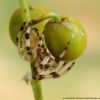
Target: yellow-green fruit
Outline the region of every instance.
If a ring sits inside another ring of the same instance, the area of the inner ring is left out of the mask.
[[[54,57],[59,58],[59,55],[64,51],[65,47],[67,47],[66,52],[63,58],[61,59],[64,60],[74,60],[81,55],[84,50],[86,46],[87,41],[87,37],[85,32],[83,28],[79,23],[79,22],[76,21],[76,19],[69,17],[65,20],[64,20],[60,23],[54,22],[56,21],[52,22],[54,21],[49,21],[45,27],[44,34],[46,44],[49,50]],[[69,46],[68,44],[69,42]]]
[[[15,45],[17,44],[16,39],[16,37],[19,31],[21,26],[24,21],[23,16],[24,14],[22,13],[25,13],[25,10],[23,10],[19,8],[19,9],[16,10],[13,14],[10,20],[9,26],[9,30],[10,36],[12,40]],[[30,9],[30,15],[33,20],[39,19],[40,18],[47,13],[47,10],[43,8],[39,7],[30,7],[29,11]],[[37,28],[40,34],[41,34],[43,30],[45,25],[47,22],[48,21],[42,21],[42,22],[36,25],[35,24],[35,28]]]

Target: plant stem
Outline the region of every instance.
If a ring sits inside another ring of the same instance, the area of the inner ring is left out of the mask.
[[[63,21],[62,20],[61,16],[60,16],[55,13],[47,13],[47,14],[38,19],[34,20],[33,19],[33,24],[37,24],[45,20],[52,19],[59,23],[59,22]]]
[[[41,88],[41,84],[40,81],[36,80],[32,80],[31,83],[32,88],[34,93],[35,100],[43,100]],[[30,13],[29,10],[28,1],[26,0],[19,0],[20,8],[24,11],[26,12],[24,13],[23,14],[23,21],[27,21],[27,22],[31,21]],[[34,66],[35,68],[34,63],[31,63],[30,67],[31,65],[31,70],[33,76],[34,74]]]
[[[35,20],[37,24],[38,23],[47,19],[53,19],[58,22],[61,22],[61,17],[58,15],[54,13],[48,13],[48,14],[43,16],[42,18]]]
[[[20,7],[23,11],[24,12],[26,13],[23,13],[23,20],[26,21],[30,21],[31,20],[29,8],[28,4],[28,0],[19,0]]]

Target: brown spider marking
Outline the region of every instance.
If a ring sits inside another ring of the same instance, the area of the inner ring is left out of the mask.
[[[58,73],[54,72],[50,73],[50,74],[53,78],[57,78],[60,77]]]
[[[27,22],[23,22],[22,27],[21,25],[20,31],[23,31],[25,27],[26,23]]]
[[[25,33],[25,38],[28,39],[29,39],[29,35],[30,37],[29,33]]]
[[[65,66],[67,63],[68,62],[64,62],[62,66]]]
[[[20,31],[23,31],[24,27],[22,26],[20,29]]]
[[[70,67],[68,67],[67,71],[71,70],[71,69],[75,64],[75,62],[73,62]]]

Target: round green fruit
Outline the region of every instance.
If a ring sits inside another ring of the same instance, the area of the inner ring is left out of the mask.
[[[25,11],[19,8],[19,9],[16,10],[13,14],[10,20],[9,27],[9,31],[11,39],[15,45],[17,44],[16,39],[16,38],[21,26],[23,23],[24,22],[23,17],[24,14],[22,14],[26,12]],[[31,7],[29,8],[30,12],[31,19],[35,20],[40,18],[47,13],[47,10],[43,8],[39,7]],[[35,28],[37,28],[40,34],[43,32],[45,24],[47,23],[47,21],[43,21],[40,23],[35,25]]]
[[[44,33],[45,41],[47,47],[50,52],[54,57],[59,58],[60,54],[65,50],[66,46],[67,48],[63,57],[62,60],[70,60],[68,61],[74,60],[81,55],[85,48],[86,47],[87,39],[86,33],[83,28],[76,19],[75,19],[71,17],[67,17],[66,19],[61,21],[60,23],[58,22],[56,22],[52,20],[47,23],[45,27],[45,29],[43,33]]]

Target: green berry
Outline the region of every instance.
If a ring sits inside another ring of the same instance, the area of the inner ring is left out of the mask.
[[[66,49],[64,57],[63,56],[62,60],[74,60],[81,55],[85,48],[86,47],[87,39],[86,33],[83,28],[76,19],[75,19],[71,17],[66,18],[68,19],[63,20],[60,22],[50,21],[46,24],[44,32],[45,42],[47,46],[47,47],[52,55],[57,58],[59,58],[60,54],[63,52],[67,45],[67,49]]]
[[[9,31],[11,39],[16,46],[17,43],[16,38],[21,26],[24,22],[23,17],[23,13],[25,13],[25,11],[23,11],[23,10],[19,8],[19,9],[16,10],[13,14],[10,20],[9,27]],[[43,8],[39,7],[30,7],[29,11],[30,9],[30,15],[33,20],[39,19],[40,18],[45,14],[47,13],[47,10]],[[38,29],[38,30],[40,34],[43,32],[45,24],[46,24],[46,21],[44,21],[34,26]]]

